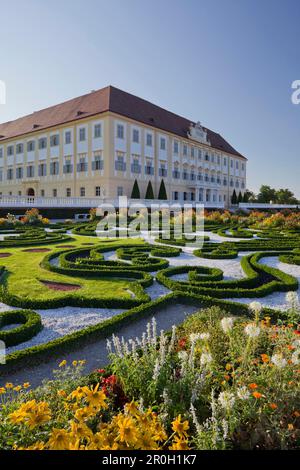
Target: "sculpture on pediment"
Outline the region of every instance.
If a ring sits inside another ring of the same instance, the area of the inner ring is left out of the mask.
[[[207,130],[204,129],[201,124],[199,120],[197,123],[191,123],[189,129],[188,133],[188,137],[199,142],[204,143],[210,145],[210,143],[207,137]]]

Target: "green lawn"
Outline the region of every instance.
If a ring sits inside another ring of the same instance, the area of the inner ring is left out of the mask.
[[[67,276],[48,271],[40,267],[40,263],[47,253],[36,253],[22,251],[31,247],[22,247],[20,248],[4,248],[0,250],[0,253],[12,253],[12,256],[5,258],[0,258],[0,264],[6,267],[7,273],[4,274],[2,280],[7,287],[10,294],[15,295],[23,299],[39,300],[63,298],[65,295],[89,299],[121,298],[125,299],[131,297],[131,293],[127,291],[134,282],[128,280],[104,279],[84,279],[81,277]],[[81,286],[80,290],[68,291],[55,291],[44,285],[40,280],[49,281],[53,281],[72,284],[77,284]],[[72,245],[77,248],[85,246],[84,243],[100,244],[101,240],[94,237],[74,236],[72,241],[67,241],[65,245]],[[123,244],[142,243],[142,240],[123,239],[116,241],[116,245]],[[62,249],[50,244],[41,246],[41,248],[47,248],[53,251],[61,251]],[[140,292],[144,290],[139,286]],[[58,244],[62,246],[63,242]]]

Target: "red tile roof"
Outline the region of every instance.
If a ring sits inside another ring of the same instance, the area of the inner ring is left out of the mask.
[[[104,88],[54,106],[35,112],[31,114],[12,121],[0,124],[0,142],[9,139],[35,131],[49,128],[109,111],[124,116],[142,123],[177,135],[186,138],[191,123],[191,121],[164,109],[145,100],[111,86]],[[221,135],[206,128],[204,128],[207,132],[207,136],[213,148],[244,158],[246,158],[234,149]]]

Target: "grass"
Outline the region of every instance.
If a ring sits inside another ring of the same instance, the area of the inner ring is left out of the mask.
[[[130,281],[122,279],[85,279],[81,277],[72,277],[47,271],[39,266],[46,253],[24,252],[29,247],[11,248],[5,247],[0,252],[12,253],[11,257],[4,258],[0,258],[0,266],[5,266],[6,272],[3,274],[2,281],[6,286],[10,294],[15,295],[23,299],[33,299],[38,300],[63,298],[65,295],[90,299],[103,299],[114,297],[125,299],[130,298],[132,294],[129,291],[133,283]],[[62,291],[55,291],[44,285],[41,281],[52,281],[73,284],[77,284],[81,286],[80,290],[66,292]],[[73,240],[69,240],[64,244],[68,245],[72,244],[75,248],[84,247],[84,243],[100,244],[101,240],[94,237],[74,236]],[[62,250],[63,243],[59,243],[60,248],[51,245],[43,245],[42,248],[47,248],[53,252]],[[121,244],[137,244],[138,240],[124,239]],[[120,244],[118,239],[116,245]]]

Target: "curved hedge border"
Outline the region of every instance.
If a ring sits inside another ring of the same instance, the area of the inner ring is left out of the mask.
[[[10,330],[0,331],[0,340],[4,341],[6,347],[13,346],[29,340],[42,330],[43,326],[41,320],[41,318],[39,314],[31,310],[11,310],[11,311],[0,312],[0,328],[7,325],[17,323],[15,324],[22,323],[22,325]]]
[[[204,308],[215,305],[222,307],[224,311],[234,315],[242,315],[249,316],[250,314],[246,305],[230,301],[215,299],[208,296],[198,295],[188,292],[182,292],[176,291],[165,296],[133,308],[100,323],[51,341],[47,343],[32,347],[12,353],[7,356],[5,365],[0,365],[0,371],[4,374],[10,373],[14,370],[30,365],[37,364],[66,352],[68,352],[95,340],[109,336],[116,332],[117,328],[131,323],[140,318],[146,318],[154,314],[162,308],[172,305],[182,304],[185,305],[193,305],[198,308]],[[286,318],[286,313],[270,309],[263,309],[262,314],[270,316],[273,321]]]

